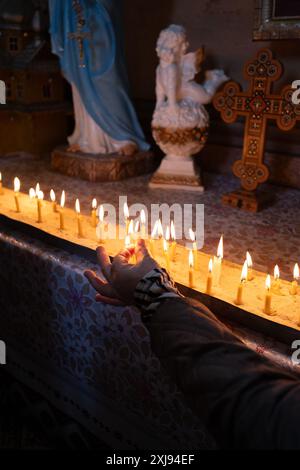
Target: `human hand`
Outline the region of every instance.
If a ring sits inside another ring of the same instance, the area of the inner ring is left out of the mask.
[[[160,265],[151,257],[148,251],[144,240],[138,240],[136,247],[132,247],[122,250],[119,254],[115,256],[111,264],[108,254],[103,246],[99,246],[96,251],[99,264],[106,281],[99,278],[94,271],[86,270],[84,274],[94,288],[97,292],[95,299],[98,301],[113,305],[129,305],[134,303],[134,291],[139,281],[149,272]],[[129,264],[130,258],[135,253],[137,262],[136,264]]]

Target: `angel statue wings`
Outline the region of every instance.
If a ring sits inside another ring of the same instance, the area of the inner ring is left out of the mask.
[[[149,146],[146,142],[128,93],[128,82],[124,56],[121,17],[122,9],[121,0],[49,0],[50,18],[50,29],[53,52],[59,56],[62,71],[72,88],[75,118],[75,128],[73,134],[68,138],[71,151],[96,154],[118,153],[122,155],[131,155],[137,150],[148,150]]]

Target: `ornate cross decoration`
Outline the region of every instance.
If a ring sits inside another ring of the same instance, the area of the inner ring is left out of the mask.
[[[222,119],[227,123],[233,123],[239,115],[246,118],[242,159],[235,162],[233,166],[233,172],[241,181],[242,189],[223,196],[223,203],[248,210],[253,211],[259,210],[259,199],[255,192],[258,185],[266,181],[269,176],[269,170],[263,161],[264,157],[266,127],[268,119],[274,119],[281,130],[287,131],[293,128],[297,120],[300,120],[300,105],[294,105],[291,100],[293,91],[290,85],[284,87],[279,95],[272,94],[272,83],[279,79],[282,74],[282,66],[279,61],[273,59],[272,52],[268,49],[262,49],[257,52],[256,57],[245,64],[244,69],[244,77],[250,81],[250,88],[245,92],[241,91],[240,85],[232,81],[226,83],[222,91],[216,94],[213,103],[216,109],[221,112]]]
[[[83,9],[79,1],[80,0],[73,0],[72,5],[73,8],[77,17],[77,31],[68,33],[68,38],[72,40],[76,40],[79,48],[80,67],[85,67],[84,58],[84,51],[83,47],[84,43],[84,39],[91,39],[91,33],[89,32],[83,32],[82,30],[85,25],[85,20],[83,16]]]

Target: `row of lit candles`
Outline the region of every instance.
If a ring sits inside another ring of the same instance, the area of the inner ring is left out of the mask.
[[[149,248],[153,257],[155,257],[155,245],[154,243],[157,238],[162,240],[162,249],[167,271],[171,271],[171,262],[175,260],[176,252],[176,237],[175,226],[173,220],[164,233],[161,221],[159,218],[155,223],[149,241]],[[146,219],[144,209],[140,214],[140,220],[137,220],[135,224],[129,213],[129,209],[127,203],[125,203],[123,209],[125,224],[125,247],[131,246],[137,237],[146,238]],[[223,236],[221,236],[218,246],[217,255],[209,260],[206,287],[206,293],[212,295],[213,285],[219,286],[221,277],[223,254]],[[253,279],[252,270],[253,265],[251,255],[247,252],[245,261],[242,268],[241,277],[238,286],[235,301],[236,305],[243,305],[244,284]],[[266,291],[263,311],[267,314],[271,314],[272,290],[278,292],[280,288],[280,274],[278,264],[274,269],[274,283],[271,287],[271,277],[268,273],[265,283]],[[188,261],[189,267],[189,287],[195,288],[195,265],[197,265],[198,248],[194,231],[189,229],[190,241],[193,247],[189,249]],[[94,228],[98,226],[97,215],[99,219],[99,232],[98,240],[103,242],[104,216],[104,210],[101,204],[98,209],[96,198],[92,200],[91,223]],[[59,209],[57,206],[55,193],[51,189],[50,196],[54,213],[58,212],[60,216],[60,229],[65,230],[63,209],[65,204],[65,191],[62,191]],[[37,204],[38,222],[42,223],[42,202],[44,195],[40,188],[39,182],[35,189],[30,187],[29,194],[30,199],[36,198]],[[298,280],[300,276],[298,263],[294,265],[293,280],[290,287],[290,294],[295,296],[298,292]],[[75,209],[77,216],[77,233],[80,238],[84,237],[82,218],[80,214],[80,204],[77,198],[75,204]],[[18,177],[14,178],[14,194],[16,211],[20,212],[19,194],[20,190],[20,181]],[[0,172],[0,193],[2,193],[2,181]]]

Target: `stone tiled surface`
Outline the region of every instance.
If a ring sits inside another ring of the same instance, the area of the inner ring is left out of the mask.
[[[203,195],[187,192],[170,190],[152,189],[148,188],[150,175],[130,179],[125,181],[109,183],[95,183],[78,180],[55,173],[50,169],[50,165],[48,161],[35,160],[26,155],[1,159],[0,166],[3,176],[3,185],[12,188],[13,177],[18,175],[22,183],[22,191],[27,192],[38,180],[47,198],[51,187],[59,194],[61,189],[65,189],[67,194],[66,206],[74,207],[75,198],[79,196],[82,210],[88,214],[92,198],[96,197],[99,202],[108,202],[118,206],[118,195],[127,195],[129,204],[138,202],[146,204],[148,208],[151,203],[169,203],[192,204],[203,203],[205,207],[205,237],[203,250],[208,253],[215,253],[220,234],[224,233],[225,247],[225,257],[231,261],[241,264],[244,258],[246,250],[250,250],[256,269],[272,272],[275,263],[279,264],[283,278],[291,279],[292,267],[296,261],[300,261],[299,237],[300,233],[300,191],[271,185],[264,185],[265,189],[274,194],[275,200],[273,205],[256,214],[244,212],[221,205],[221,196],[226,192],[237,188],[238,180],[225,176],[208,174],[204,175],[204,183],[206,190]]]

